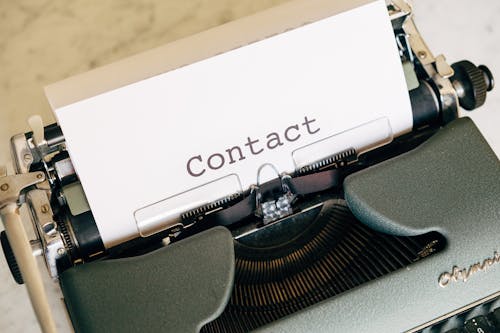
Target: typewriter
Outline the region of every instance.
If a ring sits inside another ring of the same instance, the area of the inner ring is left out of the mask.
[[[193,38],[227,45],[225,50],[200,57],[210,59],[242,49],[241,35],[254,33],[249,47],[301,29],[313,29],[316,22],[361,9],[384,13],[400,71],[409,108],[406,128],[398,129],[399,112],[352,127],[345,126],[326,138],[314,139],[329,125],[308,113],[292,120],[291,112],[275,112],[283,119],[280,131],[264,131],[267,141],[253,137],[213,154],[191,151],[183,161],[184,152],[167,156],[168,165],[147,165],[156,182],[143,184],[130,155],[130,149],[139,161],[150,157],[133,146],[148,150],[155,140],[131,132],[110,142],[98,142],[102,133],[126,126],[120,117],[113,128],[106,128],[107,114],[101,114],[96,128],[88,128],[88,140],[81,146],[72,134],[78,131],[79,121],[72,123],[59,114],[59,123],[45,126],[37,116],[29,119],[31,131],[13,136],[11,146],[15,175],[0,169],[0,215],[6,230],[1,235],[2,248],[15,281],[26,286],[43,333],[59,331],[43,282],[47,277],[62,290],[64,307],[74,332],[500,332],[500,162],[471,119],[458,116],[460,107],[470,111],[482,106],[495,81],[488,67],[465,60],[450,65],[442,55],[434,56],[415,26],[411,7],[405,0],[381,1],[306,1],[298,0],[177,43],[138,57],[144,61],[153,61],[168,51],[177,69],[198,61],[188,49]],[[151,199],[129,216],[120,214],[130,196],[148,198],[148,192],[137,194],[141,186],[159,187],[174,161],[180,160],[189,178],[196,180],[226,167],[241,168],[252,156],[273,156],[275,147],[295,144],[300,136],[314,143],[293,151],[294,169],[284,170],[263,158],[252,171],[255,182],[233,182],[234,173],[161,200]],[[52,106],[74,104],[86,93],[93,96],[101,94],[92,74],[48,88],[47,93],[65,90],[64,101],[51,99]],[[166,71],[157,67],[141,77],[137,74],[136,62],[122,62],[132,78],[124,80],[115,66],[108,69],[104,84],[117,80],[122,88]],[[277,17],[295,17],[295,26],[280,26],[274,35],[268,29]],[[91,161],[82,160],[78,151],[89,147],[96,157]],[[126,178],[113,177],[113,168],[131,172]],[[211,134],[225,141],[224,125]],[[210,141],[196,132],[188,137],[195,141]],[[364,80],[363,64],[359,64],[359,79]],[[102,159],[113,154],[113,166]],[[227,32],[241,31],[236,39]],[[162,146],[178,144],[168,139]],[[258,27],[254,22],[272,22]],[[110,192],[110,183],[119,190]],[[368,33],[360,27],[360,37]],[[146,126],[138,119],[136,127]],[[120,222],[129,218],[131,225]]]

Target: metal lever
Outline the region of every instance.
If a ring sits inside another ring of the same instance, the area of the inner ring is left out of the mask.
[[[19,213],[18,200],[21,192],[28,187],[46,180],[43,172],[35,172],[34,173],[20,174],[0,177],[0,217],[4,225],[5,230],[29,294],[34,311],[44,333],[56,333],[56,325],[51,313],[45,288],[31,247]],[[0,171],[5,170],[0,167]]]
[[[33,134],[33,142],[36,146],[40,146],[46,143],[44,136],[44,128],[42,119],[39,115],[35,115],[28,118],[28,123],[32,130]]]

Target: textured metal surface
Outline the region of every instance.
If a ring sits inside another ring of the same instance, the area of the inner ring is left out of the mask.
[[[277,226],[271,231],[264,231],[265,236],[253,235],[253,241],[244,239],[236,242],[235,285],[228,305],[221,316],[204,327],[202,332],[207,333],[234,332],[246,332],[293,313],[396,270],[400,269],[437,251],[445,245],[445,240],[438,233],[431,233],[415,237],[398,237],[375,232],[354,218],[343,200],[330,200],[313,212],[297,215],[281,222],[284,230]],[[292,230],[298,229],[300,233],[296,235]]]
[[[396,234],[414,235],[429,231],[440,231],[447,239],[449,246],[438,254],[355,289],[306,309],[297,314],[276,322],[261,330],[272,332],[346,332],[355,328],[356,332],[400,332],[409,330],[497,292],[500,288],[500,264],[476,273],[466,282],[458,281],[444,288],[439,286],[438,279],[442,273],[451,271],[454,266],[464,268],[492,257],[500,248],[500,163],[470,119],[462,118],[452,123],[414,151],[361,172],[347,179],[345,185],[347,202],[357,217],[373,228]]]

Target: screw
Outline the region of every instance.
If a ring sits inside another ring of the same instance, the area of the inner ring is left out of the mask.
[[[43,178],[43,174],[42,173],[38,173],[36,177],[38,179],[39,179]]]
[[[419,51],[417,54],[420,59],[425,59],[427,57],[427,53],[424,51]]]
[[[49,212],[49,206],[47,204],[43,204],[45,205],[42,205],[41,210],[41,212],[45,214]]]
[[[57,250],[57,254],[61,256],[65,254],[65,252],[66,252],[64,248],[60,248]]]
[[[9,189],[9,185],[6,183],[5,183],[0,186],[0,190],[5,191],[7,191]]]

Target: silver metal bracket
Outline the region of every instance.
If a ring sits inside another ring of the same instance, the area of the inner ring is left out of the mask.
[[[58,277],[58,272],[56,264],[57,260],[66,254],[66,249],[58,228],[57,224],[53,219],[53,214],[49,200],[46,191],[42,190],[32,190],[27,193],[26,199],[32,215],[33,228],[37,231],[42,247],[42,253],[49,272],[52,278],[55,279]]]
[[[31,150],[24,134],[17,134],[11,138],[11,148],[12,156],[15,168],[17,174],[23,174],[28,173],[31,165],[35,160],[35,156],[33,156],[33,152]]]
[[[21,204],[19,202],[22,191],[28,187],[42,182],[45,180],[45,176],[43,172],[32,172],[34,173],[18,174],[10,176],[4,176],[0,178],[0,210],[9,204]],[[2,173],[6,174],[5,169]]]
[[[280,175],[276,167],[272,164],[266,163],[259,168],[257,174],[257,185],[251,189],[255,192],[256,204],[256,215],[262,218],[264,225],[266,225],[270,223],[292,214],[293,212],[292,204],[296,196],[292,192],[288,183],[289,175]],[[262,202],[262,194],[259,187],[261,181],[260,179],[262,168],[269,167],[273,169],[279,177],[283,193],[284,194],[273,200]]]
[[[451,120],[456,118],[459,108],[459,103],[457,94],[450,79],[454,74],[452,67],[448,64],[444,55],[440,55],[435,57],[420,34],[413,19],[413,11],[411,5],[405,0],[392,0],[390,14],[392,22],[396,29],[402,30],[407,38],[412,51],[422,66],[427,75],[435,84],[440,96],[440,105],[443,116],[443,121],[446,123]]]

